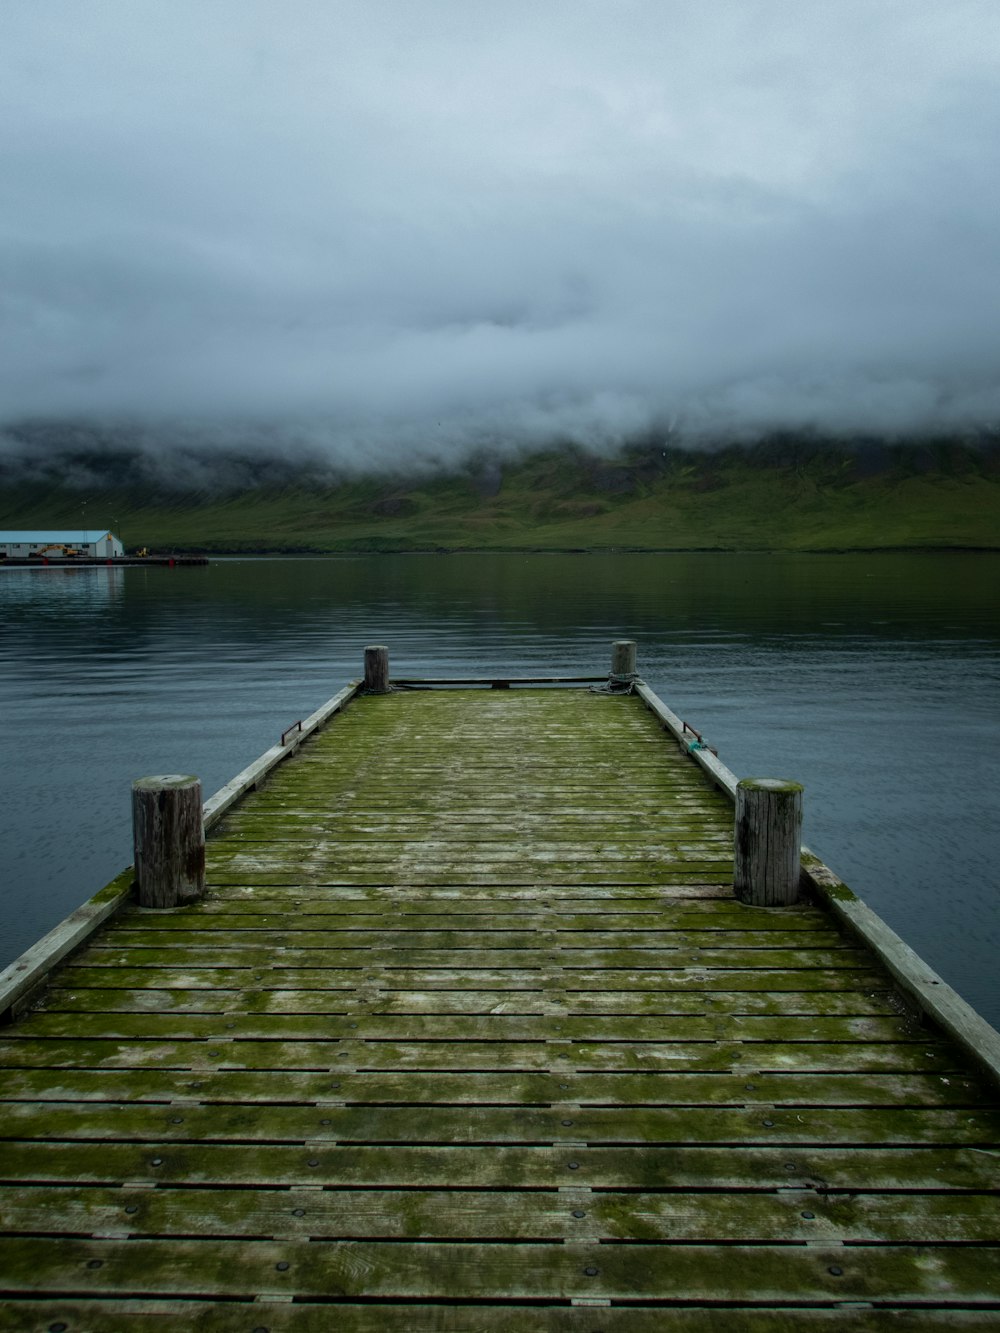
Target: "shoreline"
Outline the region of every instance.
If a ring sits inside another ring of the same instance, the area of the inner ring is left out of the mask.
[[[145,557],[133,556],[106,559],[66,558],[30,559],[11,557],[0,560],[0,570],[13,569],[19,570],[169,567],[204,567],[214,560],[265,559],[348,559],[408,556],[555,556],[682,555],[721,556],[801,556],[986,555],[1000,555],[1000,546],[917,544],[889,546],[757,547],[682,546],[672,547],[623,546],[562,547],[538,546],[497,547],[422,546],[387,548],[348,547],[339,549],[260,547],[244,549],[180,550]]]

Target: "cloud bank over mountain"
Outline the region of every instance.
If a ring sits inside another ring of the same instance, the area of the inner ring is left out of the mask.
[[[993,0],[797,0],[574,0],[482,6],[459,0],[285,0],[46,0],[5,0],[0,22],[0,420],[143,422],[156,441],[176,430],[220,445],[301,449],[376,466],[568,439],[600,449],[654,428],[691,438],[746,437],[782,427],[887,434],[990,428],[1000,420],[1000,284],[996,220],[1000,210],[1000,61]]]

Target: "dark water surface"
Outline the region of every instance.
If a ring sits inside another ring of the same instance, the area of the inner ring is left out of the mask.
[[[388,642],[395,674],[597,672],[606,671],[612,638],[637,638],[642,674],[672,708],[700,729],[736,774],[791,777],[806,783],[806,841],[991,1021],[1000,1024],[1000,876],[1000,691],[1000,556],[910,554],[873,556],[751,556],[701,555],[382,557],[327,560],[228,560],[193,569],[0,570],[0,689],[3,796],[0,820],[0,966],[15,956],[130,862],[130,780],[156,772],[196,772],[207,796],[358,672],[365,643]]]

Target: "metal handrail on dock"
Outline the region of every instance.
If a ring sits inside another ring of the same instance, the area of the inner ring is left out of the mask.
[[[633,643],[616,643],[608,677],[390,678],[387,649],[368,648],[364,672],[202,805],[198,779],[179,774],[143,779],[133,789],[136,862],[0,976],[0,1090],[5,1126],[0,1152],[0,1330],[141,1328],[713,1330],[719,1326],[877,1327],[881,1318],[990,1327],[1000,1306],[997,1265],[1000,1037],[800,842],[801,787],[779,779],[738,779],[637,674]]]

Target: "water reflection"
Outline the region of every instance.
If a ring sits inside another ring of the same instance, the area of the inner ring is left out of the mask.
[[[31,620],[46,616],[79,615],[92,611],[103,611],[109,604],[123,595],[126,570],[117,566],[85,567],[53,566],[39,569],[3,570],[3,582],[0,586],[0,606],[9,617],[18,604],[26,606]]]

